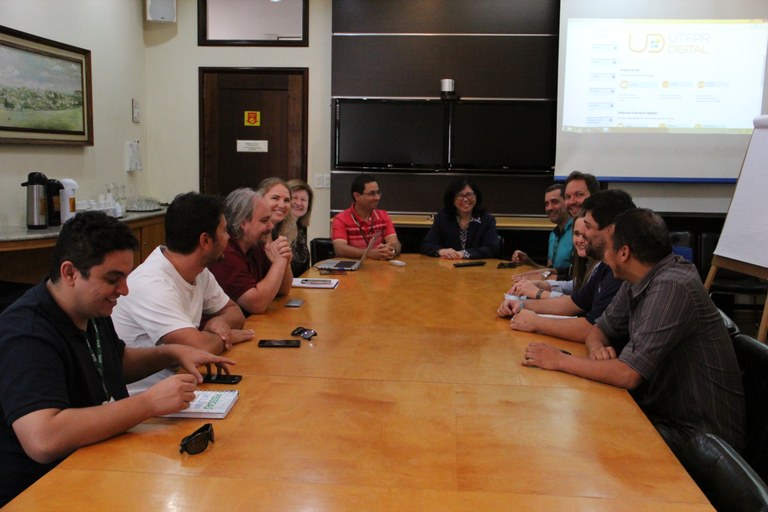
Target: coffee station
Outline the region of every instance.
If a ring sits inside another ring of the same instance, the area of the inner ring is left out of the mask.
[[[29,172],[26,182],[20,183],[26,194],[26,225],[0,227],[0,282],[35,284],[48,273],[53,250],[62,224],[80,211],[97,210],[118,218],[130,226],[140,243],[140,247],[135,256],[135,265],[143,261],[156,246],[163,243],[165,238],[164,221],[165,208],[157,200],[143,197],[129,197],[124,188],[114,184],[108,184],[105,193],[101,193],[94,199],[78,199],[75,194],[79,187],[76,181],[68,178],[56,179],[48,178],[43,172]]]

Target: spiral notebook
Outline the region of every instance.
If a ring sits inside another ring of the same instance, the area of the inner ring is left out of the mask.
[[[220,419],[226,417],[238,399],[239,395],[239,390],[195,390],[195,398],[190,404],[188,408],[172,414],[164,415],[162,417],[191,418],[203,418]]]

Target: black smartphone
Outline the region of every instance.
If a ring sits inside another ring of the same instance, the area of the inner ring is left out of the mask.
[[[295,299],[290,299],[286,302],[285,307],[296,307],[294,308],[300,307],[304,303],[303,299],[293,298]]]
[[[474,260],[476,261],[458,262],[453,264],[453,266],[458,268],[463,267],[465,267],[482,266],[486,264],[486,261],[478,260]]]
[[[258,347],[269,348],[298,348],[301,344],[301,340],[297,339],[284,339],[280,340],[274,339],[263,339],[258,342]]]
[[[242,379],[242,375],[223,374],[212,373],[204,375],[203,381],[204,383],[225,384],[235,384],[239,383]]]
[[[515,262],[502,262],[498,263],[497,268],[500,269],[515,268],[519,266],[519,264]]]

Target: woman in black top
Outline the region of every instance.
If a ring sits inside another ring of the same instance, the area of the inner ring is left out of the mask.
[[[482,203],[482,194],[475,184],[466,178],[459,178],[450,184],[444,195],[444,207],[437,215],[429,231],[421,244],[421,252],[427,255],[449,259],[469,259],[498,258],[500,246],[494,217],[486,213]]]
[[[292,244],[293,256],[291,265],[294,276],[298,276],[304,273],[310,267],[310,255],[307,238],[307,230],[310,220],[313,201],[313,192],[310,186],[305,182],[299,179],[295,179],[287,182],[291,195],[291,211],[293,216],[296,220],[297,230],[297,236]]]

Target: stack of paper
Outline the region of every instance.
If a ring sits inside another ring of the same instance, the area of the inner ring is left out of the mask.
[[[338,286],[339,280],[337,279],[309,278],[294,278],[292,282],[292,287],[305,288],[326,288],[330,289],[334,288]]]

